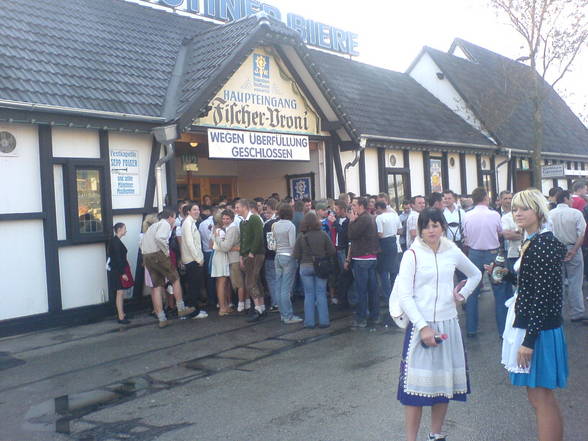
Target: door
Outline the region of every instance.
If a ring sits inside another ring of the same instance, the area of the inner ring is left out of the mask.
[[[528,189],[531,185],[531,171],[522,171],[518,170],[517,172],[516,170],[516,179],[515,192],[517,192]]]
[[[231,200],[235,198],[237,193],[237,177],[197,177],[192,175],[192,172],[188,171],[186,179],[178,180],[178,195],[180,199],[186,199],[193,200],[200,204],[203,202],[204,196],[210,196],[213,202],[216,203],[223,199]]]

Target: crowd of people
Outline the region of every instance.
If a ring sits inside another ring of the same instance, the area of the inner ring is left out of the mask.
[[[352,328],[367,328],[392,324],[392,313],[381,313],[381,305],[397,301],[408,322],[403,349],[397,399],[406,407],[407,441],[416,441],[423,406],[432,406],[430,440],[446,440],[441,432],[449,400],[465,400],[470,389],[466,358],[458,318],[458,307],[465,311],[466,338],[477,339],[479,325],[478,300],[486,272],[494,295],[496,328],[503,345],[502,360],[514,385],[527,386],[529,400],[537,413],[539,441],[561,441],[563,426],[553,389],[565,386],[567,379],[567,357],[562,325],[562,304],[565,297],[570,321],[587,324],[582,287],[587,270],[588,237],[586,227],[588,186],[584,181],[574,182],[571,193],[560,188],[551,189],[548,200],[537,190],[530,189],[515,194],[503,190],[494,202],[483,187],[462,198],[451,190],[409,198],[396,212],[386,194],[360,196],[347,192],[335,200],[282,199],[275,193],[267,198],[226,200],[180,201],[176,210],[167,209],[144,220],[141,244],[146,286],[151,287],[153,310],[160,327],[168,326],[173,313],[182,318],[205,319],[212,310],[222,317],[243,314],[250,323],[262,320],[270,313],[279,313],[283,325],[302,324],[305,328],[330,327],[329,305],[353,309]],[[123,310],[122,294],[130,276],[126,266],[126,250],[121,240],[127,228],[117,223],[109,251],[119,324],[129,324]],[[295,315],[291,301],[304,297],[304,318]]]

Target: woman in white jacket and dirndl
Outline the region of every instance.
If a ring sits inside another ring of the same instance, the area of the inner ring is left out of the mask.
[[[416,441],[422,413],[422,406],[432,406],[431,426],[429,440],[446,440],[441,432],[449,400],[465,401],[469,390],[469,381],[463,343],[459,325],[456,305],[471,294],[481,280],[481,272],[462,252],[453,242],[445,238],[446,222],[442,212],[436,209],[426,209],[418,216],[418,235],[411,248],[404,253],[391,298],[396,297],[409,321],[404,341],[397,398],[405,407],[405,422],[407,441]],[[454,288],[454,274],[456,269],[465,274],[468,279]]]

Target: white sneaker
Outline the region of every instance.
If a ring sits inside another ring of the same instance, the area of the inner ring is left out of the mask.
[[[283,320],[283,323],[286,324],[297,324],[303,322],[303,319],[297,316],[294,316],[291,318]]]
[[[195,319],[201,319],[208,318],[208,315],[206,311],[202,310],[197,314],[197,315],[192,318]]]
[[[334,297],[335,298],[331,298],[331,304],[335,305],[339,304],[338,298]]]

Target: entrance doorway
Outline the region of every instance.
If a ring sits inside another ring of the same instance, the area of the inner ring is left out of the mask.
[[[193,200],[200,204],[205,195],[209,195],[214,203],[219,201],[223,198],[230,200],[234,199],[237,194],[237,177],[211,177],[193,176],[191,171],[188,171],[185,178],[178,179],[178,198]]]

